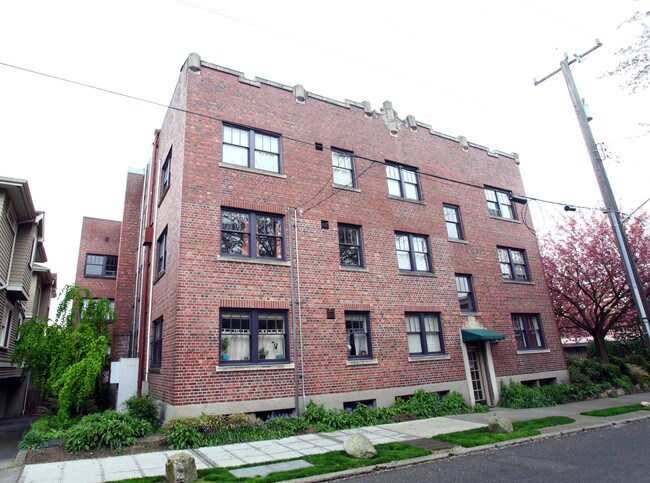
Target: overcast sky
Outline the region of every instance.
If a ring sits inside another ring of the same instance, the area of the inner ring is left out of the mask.
[[[557,68],[565,53],[581,53],[594,46],[596,37],[605,45],[572,67],[576,83],[592,109],[594,134],[616,159],[605,161],[615,194],[624,209],[633,209],[650,197],[650,138],[638,124],[650,121],[650,89],[633,96],[619,87],[620,80],[600,76],[617,64],[614,51],[633,42],[637,29],[617,27],[636,10],[650,10],[650,1],[572,0],[526,1],[522,0],[390,1],[304,1],[114,0],[110,2],[62,0],[13,0],[0,3],[0,63],[14,65],[166,104],[170,99],[182,65],[189,52],[198,52],[203,60],[289,85],[300,83],[309,91],[339,100],[369,101],[376,111],[388,99],[402,118],[410,114],[441,133],[466,136],[470,141],[506,152],[519,152],[526,194],[539,198],[588,206],[600,205],[599,192],[562,75],[557,75],[535,88],[533,78],[541,78]],[[166,109],[0,65],[0,175],[28,180],[37,210],[45,211],[45,244],[51,270],[59,274],[59,286],[74,282],[82,216],[121,219],[127,168],[144,168],[150,157],[154,130],[160,127]],[[544,234],[565,214],[547,205],[531,203],[537,230]]]

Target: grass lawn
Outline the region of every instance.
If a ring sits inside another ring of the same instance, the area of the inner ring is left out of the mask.
[[[211,468],[198,471],[199,478],[196,482],[206,482],[210,481],[229,482],[247,481],[254,482],[276,482],[316,475],[330,473],[367,466],[420,457],[430,455],[429,451],[402,443],[387,443],[374,446],[378,452],[378,457],[371,459],[359,459],[351,458],[341,451],[331,452],[323,454],[306,456],[301,459],[311,463],[312,467],[272,473],[265,477],[247,478],[237,478],[229,472],[230,468]],[[151,483],[164,482],[165,478],[148,478],[123,480],[113,483]],[[259,463],[245,466],[260,466],[264,463]]]
[[[548,427],[573,423],[573,419],[566,417],[554,416],[543,418],[513,423],[513,433],[507,434],[503,434],[489,433],[487,427],[458,432],[437,435],[434,439],[465,447],[472,447],[500,442],[508,440],[533,436],[541,434],[537,429]]]
[[[581,415],[593,416],[598,417],[605,417],[618,415],[633,412],[646,410],[647,412],[650,408],[643,407],[639,404],[633,404],[598,410],[589,411],[581,413]]]

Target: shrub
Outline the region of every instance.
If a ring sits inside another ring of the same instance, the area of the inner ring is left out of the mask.
[[[176,450],[180,449],[195,448],[202,446],[204,441],[204,438],[200,431],[195,426],[187,425],[177,425],[167,436],[167,443],[170,448]]]
[[[149,396],[133,396],[124,402],[127,409],[127,413],[133,418],[147,421],[154,426],[158,426],[159,405],[158,405],[157,401]]]
[[[517,409],[543,407],[556,405],[553,401],[547,394],[543,394],[538,388],[532,388],[517,382],[512,381],[507,386],[502,383],[501,388],[501,396],[499,405],[503,407]]]
[[[649,373],[642,367],[638,365],[634,364],[627,364],[628,374],[631,380],[635,384],[640,384],[648,381],[650,377]]]
[[[32,449],[39,448],[46,442],[51,439],[47,433],[34,428],[32,428],[26,433],[25,433],[18,446],[21,449]]]
[[[143,420],[133,419],[130,415],[111,410],[86,416],[75,426],[67,430],[65,447],[68,452],[86,451],[95,448],[101,448],[106,447],[115,449],[135,444],[137,438],[151,433],[153,429],[149,422]]]
[[[162,428],[162,431],[165,436],[168,436],[178,428],[189,427],[193,426],[198,428],[198,418],[187,417],[189,418],[172,418],[165,422]]]

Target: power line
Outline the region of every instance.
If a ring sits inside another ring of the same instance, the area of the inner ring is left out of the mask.
[[[136,96],[89,84],[19,66],[0,61],[0,65],[33,74],[106,93],[157,106],[162,107],[187,114],[197,116],[215,121],[225,122],[217,117],[181,108]],[[474,188],[484,190],[484,186],[471,183],[419,170],[416,172],[422,176],[442,181]],[[603,211],[599,208],[576,205],[569,203],[547,200],[528,196],[524,198],[540,202],[563,206],[570,205],[574,207],[587,210]],[[360,155],[355,153],[353,157],[368,161],[372,163],[371,165],[356,176],[355,180],[359,178],[375,165],[385,165],[388,163],[376,159]],[[313,142],[282,135],[282,138],[288,140],[305,145],[314,146]],[[306,212],[321,204],[328,199],[338,194],[341,190],[336,190],[325,198],[314,205],[309,207],[304,210]],[[316,194],[309,199],[307,204],[319,195],[326,187],[333,175],[329,177],[325,184],[318,190]],[[332,152],[332,148],[323,146],[324,149]]]

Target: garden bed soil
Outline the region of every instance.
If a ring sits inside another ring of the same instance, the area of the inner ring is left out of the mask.
[[[169,450],[161,436],[150,436],[143,438],[139,438],[134,446],[125,447],[118,451],[109,448],[97,449],[74,453],[67,452],[63,446],[50,447],[46,448],[28,450],[25,459],[25,464],[34,464],[85,459],[91,459],[109,457],[121,455],[130,455]]]

